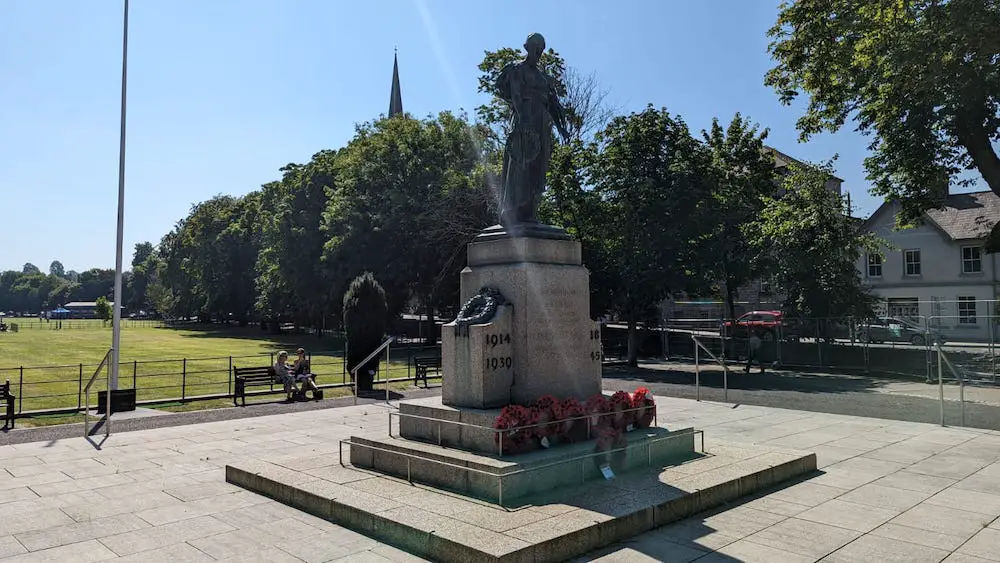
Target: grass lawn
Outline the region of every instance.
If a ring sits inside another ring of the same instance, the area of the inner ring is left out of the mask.
[[[119,388],[131,388],[135,382],[138,400],[185,397],[230,392],[230,362],[237,367],[264,366],[272,363],[271,354],[279,350],[286,350],[293,355],[296,348],[305,347],[312,355],[311,366],[320,384],[338,383],[349,379],[344,373],[340,339],[307,335],[271,335],[254,328],[207,326],[203,328],[159,328],[138,324],[123,326]],[[99,321],[72,321],[73,327],[55,331],[34,319],[20,319],[20,332],[0,333],[0,380],[9,379],[13,385],[13,393],[22,398],[21,411],[51,408],[74,407],[83,401],[80,392],[81,384],[85,385],[111,345],[112,331]],[[392,377],[405,377],[409,351],[390,349]],[[97,402],[96,391],[104,389],[104,374],[91,390],[91,403]],[[23,373],[23,388],[18,388]]]

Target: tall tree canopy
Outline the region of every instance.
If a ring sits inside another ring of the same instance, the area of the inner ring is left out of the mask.
[[[1000,162],[994,145],[1000,137],[1000,2],[993,0],[802,0],[783,2],[776,25],[768,32],[773,39],[769,49],[777,63],[765,79],[788,105],[801,93],[807,93],[810,101],[797,125],[804,139],[823,130],[836,131],[852,118],[861,132],[874,135],[873,155],[865,160],[874,194],[902,201],[904,224],[918,221],[923,211],[940,205],[951,184],[967,184],[971,180],[962,170],[977,170],[991,190],[1000,195]],[[989,251],[1000,248],[999,231],[995,227],[987,247]]]
[[[748,231],[773,274],[773,278],[784,294],[786,313],[799,317],[824,318],[853,316],[864,317],[871,314],[872,298],[862,286],[857,267],[859,256],[866,251],[877,252],[880,245],[873,236],[862,233],[860,223],[846,214],[846,203],[843,197],[827,189],[826,182],[833,172],[829,164],[817,166],[793,164],[783,180],[781,197],[767,197],[759,220],[746,226]]]
[[[709,179],[710,205],[702,207],[708,214],[700,219],[706,227],[698,256],[702,267],[697,270],[703,277],[702,284],[722,283],[720,289],[728,316],[735,319],[735,298],[737,289],[764,272],[745,229],[757,220],[764,205],[765,197],[773,195],[776,189],[773,154],[763,145],[768,131],[759,132],[757,126],[737,113],[725,129],[716,119],[709,130],[701,132],[703,139],[711,154],[711,171]]]
[[[282,169],[282,180],[264,185],[260,198],[260,217],[263,227],[260,253],[257,265],[257,307],[265,316],[274,317],[287,314],[297,323],[321,329],[325,320],[335,314],[343,292],[336,292],[325,270],[322,258],[327,235],[322,228],[323,216],[329,200],[329,192],[335,184],[337,151],[326,150],[316,153],[308,164],[289,164]]]
[[[436,308],[456,302],[458,273],[464,264],[466,244],[482,229],[493,222],[492,198],[483,179],[474,129],[463,117],[444,112],[433,118],[421,120],[398,116],[359,126],[355,139],[340,153],[337,180],[325,217],[324,228],[328,235],[325,260],[340,288],[346,289],[346,283],[365,270],[374,271],[383,282],[390,314],[394,317],[411,298],[415,299],[432,320]]]
[[[605,273],[612,288],[613,306],[628,322],[630,338],[628,360],[635,366],[638,350],[636,324],[646,319],[649,311],[672,293],[686,290],[693,275],[692,267],[696,262],[697,242],[704,237],[703,225],[691,218],[699,216],[708,200],[711,155],[705,146],[693,138],[682,118],[651,106],[641,112],[615,118],[597,138],[602,147],[588,171],[590,183],[594,186],[602,201],[600,217],[595,217],[602,230]]]

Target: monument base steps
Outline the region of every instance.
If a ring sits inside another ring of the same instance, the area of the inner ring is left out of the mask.
[[[447,562],[486,561],[494,562],[563,561],[778,485],[816,470],[816,454],[755,446],[714,444],[708,454],[669,468],[640,469],[606,481],[595,481],[531,495],[521,507],[512,509],[343,465],[333,455],[329,466],[303,472],[268,463],[248,461],[234,463],[226,468],[227,481],[428,559]]]

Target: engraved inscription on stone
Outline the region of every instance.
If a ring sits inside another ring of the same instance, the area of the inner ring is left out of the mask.
[[[512,338],[510,332],[499,332],[491,330],[483,333],[483,345],[484,357],[482,362],[484,375],[499,370],[508,370],[513,368],[512,345]]]
[[[594,327],[590,331],[588,336],[589,338],[589,353],[591,361],[599,363],[602,361],[602,350],[600,325],[595,323]]]

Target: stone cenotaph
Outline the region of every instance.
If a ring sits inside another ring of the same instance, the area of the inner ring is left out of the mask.
[[[529,404],[544,395],[583,400],[601,392],[601,345],[599,324],[589,317],[589,272],[582,264],[581,245],[562,228],[539,223],[537,213],[554,141],[553,126],[566,139],[566,118],[551,79],[537,65],[546,45],[541,34],[531,34],[525,44],[526,58],[504,68],[497,79],[496,92],[512,109],[511,131],[504,148],[502,179],[503,191],[498,224],[486,229],[467,246],[467,266],[461,274],[461,299],[464,304],[457,318],[442,328],[442,398],[401,403],[400,434],[406,438],[424,439],[488,452],[495,448],[493,433],[450,425],[436,425],[433,420],[445,420],[491,426],[498,408],[511,404]]]
[[[589,273],[582,264],[581,245],[561,228],[539,223],[536,214],[554,141],[552,125],[566,138],[565,115],[549,78],[536,66],[546,44],[541,36],[533,33],[525,43],[526,59],[502,69],[495,90],[512,108],[512,128],[504,149],[502,201],[499,224],[484,230],[467,246],[467,267],[461,272],[461,298],[464,304],[455,320],[442,329],[442,396],[402,401],[390,419],[398,417],[398,433],[382,438],[355,436],[351,437],[351,464],[495,502],[550,489],[563,483],[568,462],[579,479],[603,478],[589,455],[595,445],[587,442],[573,443],[522,454],[502,451],[503,441],[494,426],[502,407],[513,404],[529,406],[547,394],[561,400],[574,398],[581,402],[602,392],[601,334],[599,324],[590,318]],[[669,431],[654,428],[628,434],[629,453],[625,466],[643,466],[693,452],[693,434],[676,440],[657,440]]]
[[[444,405],[459,408],[498,408],[512,403],[527,404],[547,394],[562,398],[573,397],[583,400],[601,391],[600,325],[590,319],[589,273],[582,264],[581,245],[560,228],[538,223],[537,214],[553,144],[552,125],[567,138],[565,114],[549,78],[537,65],[546,43],[540,34],[530,35],[525,44],[526,58],[501,70],[495,89],[512,109],[512,128],[504,149],[500,224],[485,230],[467,248],[467,266],[461,274],[461,300],[465,305],[456,320],[444,326],[442,333],[442,396]]]

